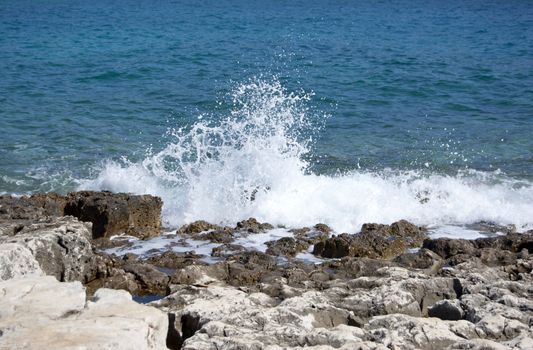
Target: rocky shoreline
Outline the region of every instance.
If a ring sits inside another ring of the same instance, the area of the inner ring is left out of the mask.
[[[278,228],[251,218],[237,223],[235,227],[223,227],[201,220],[182,227],[172,234],[161,235],[161,201],[158,197],[83,191],[65,195],[39,194],[28,197],[0,196],[0,349],[54,348],[59,349],[271,349],[297,348],[326,349],[533,349],[533,256],[533,232],[517,233],[511,228],[480,224],[488,233],[498,231],[503,233],[473,240],[428,237],[426,229],[402,220],[390,225],[366,224],[357,232],[334,234],[325,224],[283,231],[287,234],[279,239],[265,240],[263,249],[254,249],[242,243]],[[168,249],[144,255],[129,253],[127,247],[152,237],[169,241]],[[191,242],[207,242],[209,259],[188,247]],[[317,260],[312,263],[301,258],[303,253]],[[110,256],[112,249],[126,253]],[[111,237],[122,234],[129,235],[118,240]]]

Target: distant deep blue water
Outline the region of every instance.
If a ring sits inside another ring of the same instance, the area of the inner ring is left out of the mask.
[[[315,126],[310,151],[301,156],[310,162],[306,172],[329,175],[350,170],[378,173],[386,169],[453,176],[470,169],[489,174],[496,173],[530,187],[533,176],[533,2],[527,1],[345,1],[31,1],[0,1],[0,192],[21,193],[40,191],[70,191],[102,175],[108,161],[126,159],[133,163],[147,159],[147,149],[156,154],[173,142],[167,131],[194,125],[200,115],[213,121],[224,119],[235,107],[231,99],[238,87],[256,80],[279,82],[286,93],[311,95],[302,108]]]

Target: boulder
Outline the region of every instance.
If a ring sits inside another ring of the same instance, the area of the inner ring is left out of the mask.
[[[96,239],[124,233],[141,238],[155,236],[160,233],[160,219],[162,203],[160,198],[148,195],[136,195],[120,193],[84,191],[70,193],[65,196],[54,193],[35,194],[31,196],[16,197],[8,196],[0,196],[0,223],[4,223],[0,230],[0,234],[9,234],[13,235],[25,226],[31,224],[36,220],[42,220],[50,217],[73,216],[84,222],[92,222],[92,237]]]
[[[28,250],[38,263],[40,268],[45,274],[54,276],[60,281],[78,281],[87,282],[95,278],[98,272],[100,259],[95,255],[90,243],[91,231],[91,224],[82,222],[72,217],[51,217],[45,220],[35,222],[25,226],[14,236],[0,236],[0,245],[4,251],[9,250],[11,255],[16,255],[21,265],[25,260],[29,268],[33,270],[32,263],[27,260],[27,254]],[[13,273],[16,275],[21,273]]]
[[[44,274],[39,264],[28,248],[22,245],[15,243],[5,243],[0,245],[0,281],[6,280],[27,275],[42,275]]]
[[[260,232],[269,230],[274,228],[272,224],[266,223],[262,223],[258,222],[255,218],[249,218],[249,219],[238,222],[235,228],[235,230],[239,231],[243,231],[251,233],[258,233]]]
[[[162,202],[160,198],[148,195],[143,195],[115,194],[108,192],[102,192],[82,191],[69,194],[67,203],[65,207],[64,214],[74,216],[83,221],[93,222],[93,238],[109,237],[112,235],[125,233],[142,239],[153,236],[159,235],[161,223],[160,215],[161,215]]]
[[[443,300],[436,303],[432,306],[428,308],[428,317],[436,317],[442,320],[458,320],[463,319],[464,313],[461,307],[459,300]]]
[[[203,220],[199,220],[193,222],[189,224],[184,225],[177,230],[176,233],[179,234],[192,234],[199,233],[212,230],[222,230],[221,226],[209,223]]]
[[[21,279],[17,278],[0,282],[0,320],[1,348],[12,349],[166,349],[166,342],[168,326],[168,318],[166,314],[154,308],[134,303],[127,292],[102,289],[97,291],[93,300],[86,302],[85,290],[79,282],[60,283],[51,276],[30,276]]]
[[[313,250],[313,254],[328,258],[338,258],[346,256],[375,258],[384,259],[391,259],[403,253],[407,248],[416,247],[422,244],[423,240],[426,236],[426,229],[416,226],[404,220],[389,225],[369,224],[363,224],[360,234],[352,235],[344,233],[316,243]]]
[[[296,256],[299,252],[303,251],[309,248],[310,244],[308,242],[290,237],[284,237],[274,241],[270,241],[266,243],[267,247],[266,253],[271,255],[280,256],[285,256],[292,257]]]

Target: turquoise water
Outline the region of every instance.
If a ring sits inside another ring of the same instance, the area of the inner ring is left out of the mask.
[[[421,177],[431,185],[409,189],[415,197],[427,190],[441,199],[443,191],[460,203],[438,179],[457,181],[449,188],[460,189],[463,184],[477,196],[473,215],[463,218],[458,214],[466,209],[459,206],[444,219],[416,214],[420,208],[390,216],[360,211],[354,207],[343,215],[387,221],[403,214],[424,223],[449,222],[461,223],[481,219],[527,224],[531,222],[533,165],[533,4],[529,1],[179,1],[0,1],[0,193],[21,193],[52,190],[63,192],[83,187],[141,192],[146,191],[166,196],[167,207],[179,212],[176,224],[201,215],[206,203],[192,194],[209,190],[213,179],[197,179],[185,163],[201,168],[191,150],[206,149],[206,143],[191,144],[190,130],[201,121],[210,125],[210,146],[217,146],[217,131],[240,138],[245,135],[224,127],[228,117],[245,119],[257,139],[265,140],[252,125],[260,125],[283,139],[281,143],[262,142],[275,148],[269,152],[232,155],[237,168],[225,168],[227,181],[215,184],[226,189],[217,204],[238,203],[221,212],[257,215],[275,221],[278,211],[259,212],[227,194],[237,191],[250,192],[257,188],[274,188],[290,182],[281,175],[292,166],[306,176],[347,181],[348,176],[355,184],[332,184],[329,191],[361,189],[367,179],[374,186],[382,179],[399,191]],[[278,116],[264,125],[257,121],[257,109],[250,115],[236,96],[244,87],[247,104],[269,109],[259,93],[270,94],[254,85],[266,84],[277,91],[268,97],[282,105],[267,112]],[[249,158],[277,164],[279,178],[263,169],[250,170]],[[355,191],[358,201],[382,202],[387,198]],[[326,211],[336,211],[334,204],[301,220],[327,219]],[[306,122],[284,124],[285,113],[302,115]],[[253,142],[246,138],[229,146],[241,151]],[[213,149],[205,154],[227,165]],[[498,201],[506,209],[498,214],[492,207]],[[294,216],[305,209],[292,202]],[[190,147],[186,158],[172,156]],[[171,206],[181,195],[187,204]],[[512,212],[520,213],[506,221],[503,217]],[[281,158],[291,158],[290,165],[282,165]],[[291,93],[301,97],[297,103],[290,99]],[[321,196],[310,200],[328,202]],[[304,190],[312,192],[316,182]]]

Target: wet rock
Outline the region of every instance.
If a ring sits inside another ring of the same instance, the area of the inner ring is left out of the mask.
[[[352,279],[365,276],[378,276],[378,271],[384,267],[394,266],[391,262],[382,260],[363,258],[346,257],[339,260],[325,261],[322,265],[324,273],[326,272],[334,278],[339,279]]]
[[[26,225],[14,236],[0,236],[0,244],[19,245],[29,250],[45,274],[54,276],[60,281],[78,281],[87,282],[95,278],[98,272],[98,258],[94,253],[90,242],[91,232],[91,224],[80,222],[76,219],[71,217],[51,217],[45,220]]]
[[[459,239],[440,238],[438,239],[426,239],[423,243],[423,247],[436,253],[444,259],[447,259],[454,256],[459,255],[471,256],[475,254],[477,248],[474,241],[469,240]]]
[[[235,255],[241,254],[247,251],[245,247],[241,245],[233,244],[223,244],[221,245],[213,248],[212,251],[211,256],[216,257],[221,257],[226,258]]]
[[[434,317],[438,318],[442,320],[458,320],[463,319],[464,313],[461,307],[459,300],[443,300],[436,303],[432,306],[428,308],[428,317]]]
[[[306,227],[299,229],[293,229],[289,231],[293,234],[295,239],[306,243],[310,245],[313,245],[326,240],[329,236],[330,232],[332,231],[327,225],[323,224],[318,224],[311,228]]]
[[[21,227],[31,224],[36,220],[40,220],[51,217],[72,216],[76,217],[81,221],[89,222],[93,224],[92,228],[93,238],[108,237],[115,234],[126,233],[141,238],[158,235],[160,231],[160,218],[162,202],[159,198],[148,195],[133,195],[121,193],[83,191],[70,193],[66,197],[55,193],[36,194],[29,197],[22,197],[0,196],[0,222],[10,221],[9,230],[5,225],[1,232],[14,234],[19,231]]]
[[[166,295],[168,288],[168,284],[170,280],[168,275],[158,270],[150,264],[142,263],[132,263],[130,264],[126,264],[122,269],[127,273],[131,273],[135,278],[138,284],[141,288],[141,293],[137,294],[153,294]]]
[[[313,254],[328,258],[338,258],[346,256],[390,259],[404,252],[407,248],[416,246],[421,244],[426,234],[424,229],[414,225],[406,221],[402,220],[389,225],[369,224],[364,224],[360,234],[355,235],[345,234],[334,236],[322,242],[318,242],[314,247]]]
[[[284,237],[280,239],[275,241],[270,241],[266,243],[268,247],[266,251],[267,254],[278,256],[282,256],[295,257],[299,252],[309,249],[310,243],[290,237]]]
[[[408,247],[416,247],[420,246],[426,237],[427,231],[424,227],[417,226],[405,220],[401,220],[390,225],[373,224],[375,223],[367,224],[363,224],[361,230],[361,234],[368,234],[370,233],[384,237],[393,237],[402,239]]]
[[[347,256],[354,257],[363,257],[387,259],[393,258],[406,250],[408,246],[400,239],[390,239],[372,234],[360,234],[356,235],[342,234],[330,238],[314,245],[313,254],[328,258],[339,258]]]
[[[199,234],[193,236],[194,239],[201,240],[206,240],[215,243],[230,243],[234,241],[233,231],[229,230],[214,230],[212,231],[206,232]]]
[[[275,228],[271,224],[267,223],[260,223],[254,218],[249,218],[249,219],[238,222],[235,228],[235,230],[248,232],[251,233],[257,233],[268,230]]]
[[[59,283],[54,277],[44,276],[42,277],[28,277],[0,282],[0,321],[1,347],[8,349],[133,349],[164,349],[168,326],[167,315],[157,309],[137,304],[131,300],[131,296],[127,292],[102,289],[96,292],[94,300],[87,302],[84,289],[79,282]]]
[[[227,269],[221,263],[216,265],[201,266],[197,265],[191,265],[177,271],[171,278],[171,284],[197,285],[206,285],[226,280],[227,278]]]
[[[192,265],[205,265],[206,263],[200,260],[202,257],[202,255],[195,254],[194,252],[183,252],[166,251],[161,254],[155,255],[145,260],[146,263],[159,267],[176,270]]]
[[[429,274],[430,273],[435,273],[441,268],[443,264],[443,260],[439,255],[435,253],[430,250],[422,248],[416,252],[412,253],[405,253],[400,255],[392,261],[396,263],[400,266],[408,268],[421,269],[427,270]]]
[[[192,234],[199,233],[211,230],[220,230],[224,229],[221,226],[209,223],[203,220],[198,220],[186,225],[184,225],[177,230],[177,234]]]
[[[64,215],[71,215],[76,217],[83,221],[93,222],[93,238],[109,237],[112,235],[125,233],[142,239],[159,235],[161,222],[160,216],[161,214],[162,202],[160,198],[148,195],[132,195],[120,193],[82,191],[69,194],[67,203],[64,210]]]

